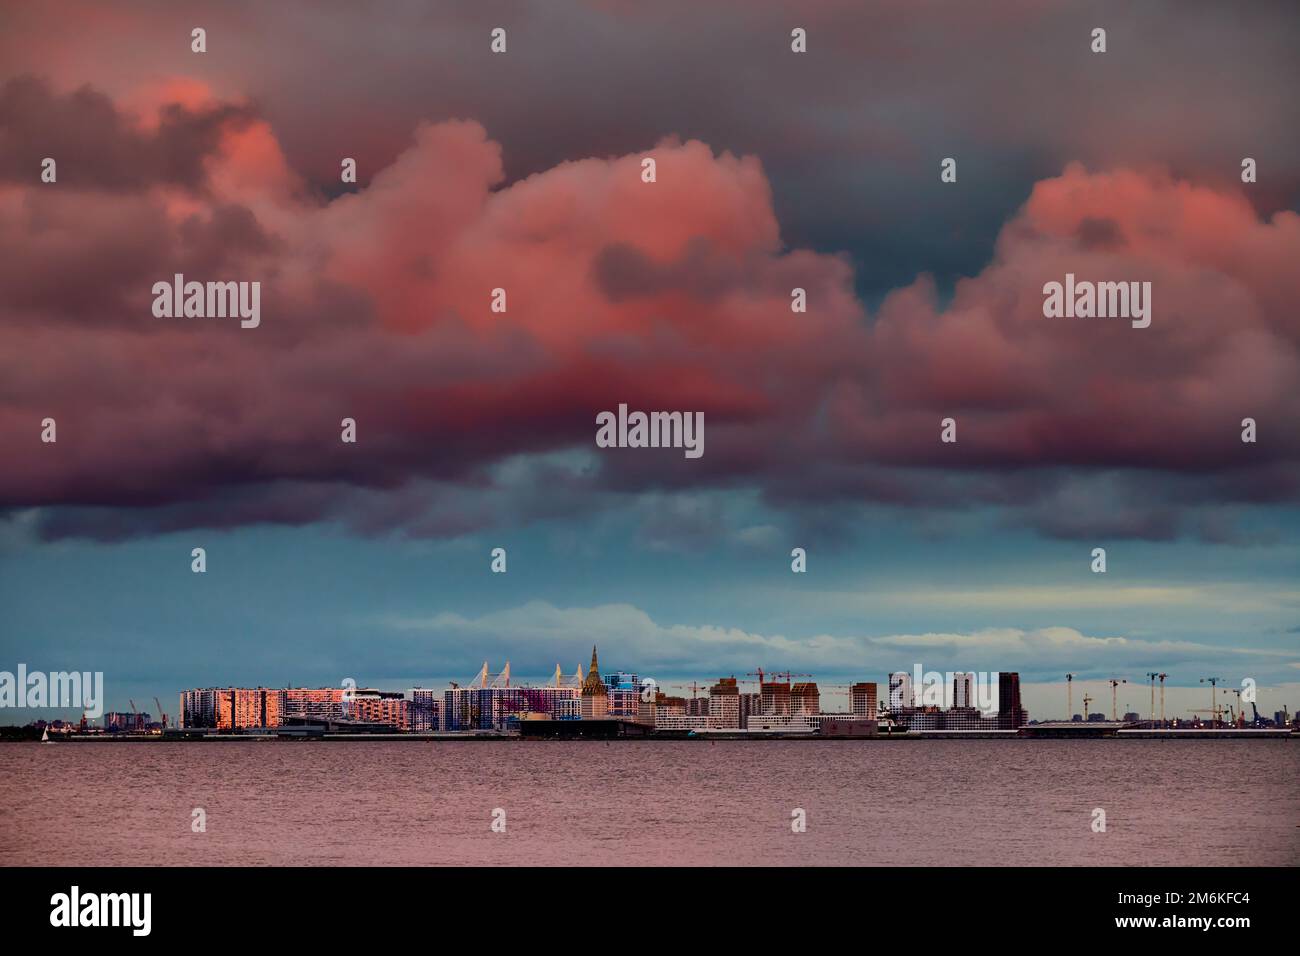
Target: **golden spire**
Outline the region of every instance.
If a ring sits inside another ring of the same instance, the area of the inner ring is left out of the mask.
[[[591,665],[582,686],[582,696],[607,696],[608,692],[600,677],[598,667],[596,647],[593,646]]]

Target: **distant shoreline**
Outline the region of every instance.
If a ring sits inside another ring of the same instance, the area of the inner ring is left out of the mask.
[[[167,735],[96,734],[52,736],[48,742],[62,744],[92,743],[127,744],[263,743],[346,742],[359,743],[392,742],[412,743],[601,741],[640,742],[858,741],[949,740],[1233,740],[1300,740],[1300,733],[1278,728],[1223,729],[1151,730],[1122,730],[1107,734],[992,732],[956,732],[930,731],[869,735],[775,734],[715,733],[690,736],[681,732],[651,733],[637,736],[544,738],[511,734],[478,733],[474,734],[383,734],[341,733],[309,735],[241,734]],[[5,737],[0,743],[41,743],[39,737]]]

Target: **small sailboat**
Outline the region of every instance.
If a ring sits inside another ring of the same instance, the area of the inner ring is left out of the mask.
[[[48,728],[44,728],[41,740],[41,743],[47,744],[51,742],[49,738],[48,732]]]

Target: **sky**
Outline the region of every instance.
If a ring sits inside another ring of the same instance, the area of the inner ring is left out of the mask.
[[[681,2],[389,3],[86,4],[55,1],[0,9],[0,670],[104,670],[110,708],[208,685],[439,686],[509,662],[517,678],[574,671],[598,644],[603,668],[632,670],[671,686],[764,670],[810,673],[828,690],[898,670],[1018,670],[1031,716],[1064,716],[1064,674],[1108,699],[1107,677],[1126,678],[1120,708],[1146,710],[1148,672],[1167,672],[1178,708],[1206,707],[1202,677],[1257,681],[1262,711],[1300,707],[1300,270],[1300,140],[1294,105],[1300,24],[1288,4],[1126,3]],[[1043,283],[1079,279],[1151,282],[1152,323],[1044,317]],[[706,450],[597,448],[595,416],[619,407],[703,412]],[[261,282],[261,322],[154,316],[152,285],[179,273],[192,280]],[[491,549],[506,549],[507,573],[491,573]],[[791,549],[806,549],[807,573],[791,573]],[[791,52],[793,28],[807,30],[807,53]],[[343,158],[356,159],[357,182],[340,181]],[[57,181],[41,181],[43,158],[57,159]],[[956,182],[940,181],[942,159],[956,159]],[[357,442],[339,441],[346,417],[357,421]],[[957,442],[940,442],[942,419],[954,419]],[[492,289],[507,290],[506,312],[491,311]],[[806,290],[807,312],[791,312],[794,287]],[[191,572],[193,548],[205,548],[207,571]]]

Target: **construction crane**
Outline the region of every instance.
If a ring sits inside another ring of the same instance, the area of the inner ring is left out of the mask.
[[[1155,725],[1155,682],[1156,678],[1162,676],[1157,672],[1148,672],[1147,675],[1149,679],[1151,688],[1151,723],[1154,728]]]
[[[758,667],[755,672],[747,672],[746,677],[757,677],[760,686],[765,683],[782,680],[789,682],[792,678],[799,677],[811,677],[814,675],[789,672],[770,672]]]
[[[1160,720],[1162,729],[1166,726],[1165,715],[1165,707],[1164,682],[1168,676],[1165,672],[1157,675],[1160,682]]]
[[[697,681],[693,680],[690,684],[673,684],[668,686],[681,688],[692,692],[692,699],[696,699],[700,690],[707,690],[709,685],[700,685]]]
[[[1199,679],[1201,684],[1209,683],[1212,690],[1212,708],[1211,713],[1216,724],[1219,720],[1219,710],[1217,702],[1217,684],[1225,680],[1220,677],[1208,677]]]
[[[1242,708],[1240,699],[1242,694],[1242,690],[1235,688],[1228,688],[1227,692],[1236,694],[1238,701],[1237,708],[1235,711],[1230,703],[1228,707],[1230,714],[1230,725],[1239,727],[1244,724],[1244,708]]]
[[[1068,672],[1065,676],[1067,683],[1067,709],[1066,720],[1071,722],[1073,717],[1072,694],[1072,683],[1074,675]]]
[[[163,709],[159,699],[155,695],[154,697],[155,703],[158,709],[162,729],[165,731],[167,727],[167,716],[163,711]]]
[[[1268,726],[1260,716],[1258,713],[1257,707],[1254,701],[1251,701],[1253,716],[1252,726],[1257,727]]]
[[[1117,721],[1117,686],[1122,683],[1126,684],[1128,680],[1124,679],[1110,678],[1109,682],[1112,688],[1112,721]]]
[[[785,671],[787,672],[775,672],[768,675],[770,677],[789,682],[794,678],[810,678],[814,675],[803,673],[796,673]]]
[[[1083,713],[1084,721],[1087,722],[1088,718],[1088,712],[1089,705],[1094,699],[1085,692],[1083,699]]]

